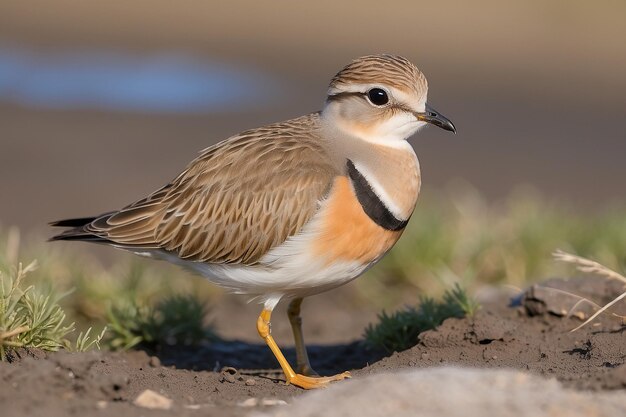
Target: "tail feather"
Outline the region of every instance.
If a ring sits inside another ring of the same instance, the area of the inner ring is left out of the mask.
[[[68,230],[68,231],[55,235],[48,239],[48,241],[84,241],[98,243],[105,243],[109,242],[109,240],[87,233],[79,231],[72,230]]]
[[[61,240],[72,241],[86,241],[100,243],[108,242],[107,239],[95,235],[86,230],[86,226],[87,226],[97,219],[107,215],[106,213],[105,215],[96,217],[90,217],[67,219],[52,222],[48,225],[55,227],[68,227],[71,228],[51,237],[48,241],[57,241]]]
[[[57,227],[71,227],[75,228],[84,226],[92,222],[98,218],[96,217],[86,217],[84,218],[77,218],[67,219],[51,222],[49,224],[50,226]]]

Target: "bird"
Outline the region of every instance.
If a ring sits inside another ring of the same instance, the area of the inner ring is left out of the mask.
[[[351,377],[348,371],[332,376],[319,376],[311,367],[303,337],[300,310],[303,298],[327,291],[352,281],[381,259],[400,238],[415,208],[421,185],[420,165],[408,138],[428,124],[456,133],[455,124],[427,104],[428,83],[423,73],[405,57],[387,54],[362,56],[350,62],[331,79],[322,110],[289,120],[244,131],[205,149],[171,182],[149,195],[118,210],[91,217],[60,220],[49,224],[66,229],[49,240],[84,241],[108,245],[144,256],[173,263],[200,274],[215,284],[259,302],[263,307],[256,324],[258,332],[280,364],[287,383],[306,389],[326,387],[329,383]],[[295,370],[287,361],[271,334],[271,312],[281,300],[288,301],[288,317],[294,334],[296,353]]]

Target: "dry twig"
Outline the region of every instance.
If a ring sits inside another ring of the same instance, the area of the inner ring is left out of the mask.
[[[573,264],[581,272],[591,273],[603,276],[610,279],[616,279],[626,283],[626,277],[612,270],[597,262],[578,256],[570,254],[561,250],[558,250],[553,253],[555,260]],[[572,330],[570,331],[572,332],[576,331],[588,324],[605,311],[621,300],[626,297],[626,291],[605,305],[580,325]]]

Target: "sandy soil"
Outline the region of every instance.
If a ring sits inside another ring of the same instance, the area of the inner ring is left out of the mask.
[[[240,416],[259,409],[269,410],[291,402],[306,391],[285,384],[268,349],[261,344],[227,341],[194,348],[172,348],[159,351],[65,353],[46,354],[39,351],[19,351],[12,358],[12,363],[0,363],[0,376],[4,387],[0,392],[3,416],[38,415],[45,411],[48,416],[76,415],[123,416],[138,415],[140,409],[132,402],[147,388],[174,401],[170,411],[143,409],[141,415],[201,415]],[[578,299],[547,288],[575,290],[601,304],[623,290],[623,286],[593,278],[567,280],[553,280],[533,287],[516,299],[498,297],[486,303],[474,318],[447,319],[438,329],[422,333],[413,348],[382,358],[385,354],[365,349],[359,342],[310,346],[312,364],[323,375],[350,369],[357,381],[369,375],[395,373],[411,368],[449,367],[455,365],[477,368],[512,368],[543,377],[556,379],[568,388],[587,391],[626,390],[626,328],[621,320],[608,315],[576,332],[570,332],[588,312],[585,306],[571,317],[563,317]],[[286,349],[287,359],[294,360],[294,350]]]

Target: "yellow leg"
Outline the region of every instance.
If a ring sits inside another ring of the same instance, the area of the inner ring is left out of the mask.
[[[305,389],[309,389],[325,387],[330,382],[344,379],[351,377],[348,372],[329,377],[311,377],[296,373],[291,367],[274,340],[270,333],[270,325],[271,311],[264,309],[261,313],[257,321],[257,329],[259,334],[265,341],[278,361],[285,375],[288,384],[292,384]]]
[[[312,368],[309,361],[308,355],[304,341],[302,329],[302,319],[300,315],[302,300],[302,298],[296,298],[290,302],[288,309],[288,317],[291,324],[295,342],[296,354],[296,369],[298,373],[308,376],[319,376]]]

